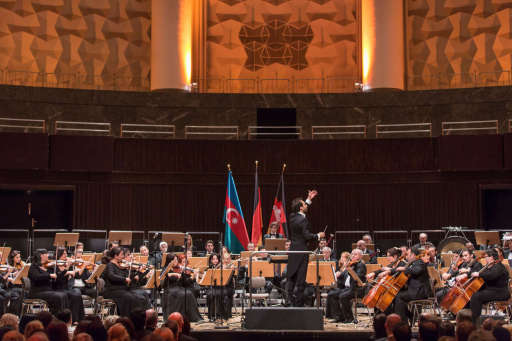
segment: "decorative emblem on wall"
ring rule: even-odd
[[[251,71],[256,71],[267,65],[278,63],[283,65],[287,65],[294,69],[299,70],[305,69],[308,65],[306,54],[309,45],[313,39],[313,32],[310,24],[306,22],[289,23],[290,15],[269,15],[264,17],[265,22],[263,24],[255,23],[243,25],[240,30],[239,37],[247,54],[247,58],[244,66]]]

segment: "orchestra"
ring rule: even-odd
[[[148,308],[161,304],[164,320],[173,312],[179,312],[191,322],[197,322],[207,318],[211,321],[226,320],[232,317],[236,290],[249,291],[248,257],[232,254],[226,246],[219,246],[220,253],[215,253],[215,242],[209,239],[202,245],[193,245],[194,241],[186,235],[187,244],[176,248],[183,251],[172,252],[165,241],[157,241],[152,245],[145,244],[137,246],[138,254],[130,252],[136,249],[112,240],[100,261],[97,253],[85,251],[83,242],[70,247],[57,247],[53,250],[37,249],[32,257],[25,263],[19,250],[12,250],[0,266],[0,312],[20,314],[25,282],[15,278],[26,268],[29,298],[45,300],[52,314],[70,308],[73,322],[83,320],[85,313],[82,295],[92,298],[99,296],[114,301],[118,314],[126,316],[134,308]],[[326,294],[326,318],[337,323],[357,323],[352,301],[359,297],[363,305],[386,314],[396,313],[405,321],[411,318],[408,302],[435,297],[444,314],[451,318],[462,309],[471,309],[474,321],[479,318],[484,304],[494,301],[505,301],[510,298],[509,265],[512,236],[505,233],[503,248],[494,245],[476,250],[472,242],[463,243],[460,249],[443,252],[429,242],[425,233],[421,233],[419,242],[411,247],[400,245],[388,248],[385,255],[380,255],[370,235],[366,234],[353,243],[354,250],[337,253],[330,237],[327,241],[322,234],[309,233],[301,239],[314,238],[316,246],[307,264],[317,262],[329,262],[333,270],[333,285],[327,286],[319,285],[318,289]],[[296,291],[302,287],[296,284],[294,298],[287,295],[287,264],[273,264],[273,277],[266,277],[265,293],[276,292],[285,307],[291,302],[298,305],[305,304],[313,307],[317,297],[317,285],[310,281],[302,288],[302,295]],[[254,262],[267,263],[271,253],[249,242],[247,249],[261,252],[252,256]],[[267,239],[281,238],[276,224],[271,224]],[[222,281],[212,275],[221,269],[229,270]],[[203,317],[198,300],[205,297],[206,304]],[[436,280],[429,268],[438,272],[439,286],[430,285]],[[282,243],[287,251],[293,245],[293,239]],[[301,229],[309,223],[300,220],[296,223]],[[299,201],[300,209],[305,211],[308,203]],[[104,287],[99,292],[97,282],[104,281]],[[202,257],[205,265],[199,265]],[[92,275],[99,269],[99,275]]]

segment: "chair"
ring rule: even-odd
[[[511,295],[511,296],[508,300],[504,301],[492,301],[487,303],[483,306],[483,310],[484,310],[486,315],[494,315],[500,311],[504,311],[505,313],[507,324],[508,322],[509,324],[512,319],[512,292],[511,281],[509,278],[508,284],[508,288]]]
[[[95,314],[99,315],[100,319],[104,319],[105,316],[113,315],[117,315],[117,307],[114,301],[110,299],[106,299],[100,295],[104,290],[105,285],[105,281],[101,278],[97,278],[96,282],[97,290],[98,294],[95,303]]]
[[[20,318],[26,314],[34,314],[41,311],[49,311],[49,306],[47,302],[43,299],[31,298],[26,298],[30,292],[31,284],[30,279],[26,277],[23,277],[23,297],[21,311]]]

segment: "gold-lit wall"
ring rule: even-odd
[[[208,91],[219,91],[298,92],[341,91],[354,89],[354,81],[360,78],[360,59],[358,11],[357,0],[207,0],[206,75]]]
[[[150,0],[0,0],[0,82],[10,84],[73,87],[78,88],[149,89],[151,4]]]
[[[408,18],[407,22],[408,40],[408,76],[410,89],[456,87],[489,86],[510,84],[510,72],[512,65],[512,0],[407,0]]]

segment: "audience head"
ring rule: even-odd
[[[181,333],[183,326],[184,322],[182,314],[178,312],[173,312],[173,313],[169,315],[168,319],[171,320],[173,320],[177,322],[179,328],[179,332]]]
[[[472,313],[470,309],[463,309],[459,311],[456,316],[456,323],[458,324],[461,322],[472,322]]]
[[[402,321],[397,323],[393,329],[393,335],[396,341],[410,341],[411,339],[411,330],[408,323],[404,321]]]
[[[8,326],[12,326],[14,328],[13,329],[17,330],[19,325],[19,320],[18,316],[15,315],[10,313],[6,313],[2,315],[0,319],[0,327]]]
[[[121,324],[124,326],[130,337],[131,338],[135,338],[135,329],[133,324],[129,318],[121,316],[117,319],[116,324],[120,323]]]
[[[25,327],[24,331],[24,335],[27,339],[28,338],[33,334],[40,331],[44,331],[44,326],[41,321],[37,320],[32,320],[34,321],[30,321]]]
[[[70,310],[68,309],[64,309],[56,314],[56,318],[61,321],[67,324],[71,324],[72,322],[72,315]]]
[[[157,312],[153,309],[149,309],[144,313],[146,313],[145,328],[149,330],[154,330],[156,329],[158,320],[158,316]]]
[[[475,330],[469,335],[468,340],[469,341],[496,341],[496,340],[492,333],[488,331],[481,328],[476,330]]]
[[[492,318],[487,318],[482,322],[481,327],[481,328],[488,331],[492,331],[496,326],[497,325],[497,321]]]
[[[89,320],[83,320],[79,322],[74,331],[73,335],[75,336],[81,333],[87,333],[87,329],[89,325],[89,324],[93,323]]]
[[[47,328],[47,334],[50,341],[60,341],[69,340],[69,338],[68,329],[66,325],[63,321],[55,320],[50,323]]]
[[[162,327],[157,329],[152,333],[159,336],[165,341],[174,341],[176,340],[173,333],[169,328],[165,327]]]
[[[498,326],[493,329],[492,333],[496,340],[497,341],[510,341],[511,339],[511,333],[505,328],[501,326]]]
[[[36,316],[37,320],[41,321],[41,322],[46,330],[48,326],[52,321],[54,317],[53,316],[49,311],[40,311]]]
[[[419,340],[424,341],[437,341],[439,337],[439,326],[437,322],[432,319],[427,319],[429,320],[424,320],[419,322],[419,327],[418,331],[419,335]]]
[[[105,329],[107,330],[114,325],[119,317],[118,315],[110,315],[105,318],[103,322],[104,326]]]
[[[130,341],[131,339],[129,334],[125,327],[122,323],[115,323],[107,332],[108,337],[107,340],[110,341]]]
[[[374,334],[375,339],[383,338],[387,336],[385,326],[386,319],[386,315],[382,313],[380,313],[375,316],[373,323],[374,330],[375,336]]]
[[[106,341],[107,339],[107,332],[100,318],[96,316],[92,316],[90,320],[90,323],[86,325],[86,328],[85,333],[86,333],[91,336],[94,340],[95,341]]]
[[[36,332],[31,336],[28,338],[26,338],[26,341],[49,341],[48,337],[44,331],[39,331],[37,332]]]
[[[401,322],[401,317],[397,314],[391,314],[387,316],[385,323],[385,328],[387,336],[389,336],[393,335],[393,330],[397,324]]]
[[[0,327],[0,340],[2,340],[3,336],[10,331],[15,330],[12,326],[2,326],[4,327]]]
[[[455,337],[455,328],[453,324],[447,321],[443,322],[442,322],[439,327],[439,335],[440,337],[445,336]]]
[[[81,333],[73,337],[72,341],[95,341],[89,334],[85,333]]]
[[[470,334],[475,330],[475,326],[472,322],[464,321],[463,322],[457,323],[456,332],[456,337],[457,341],[467,341],[469,337]]]
[[[139,331],[144,330],[146,321],[146,312],[145,310],[141,308],[137,308],[137,309],[132,310],[129,315],[130,320],[133,324],[135,331]]]
[[[4,334],[2,338],[2,341],[25,341],[25,339],[23,335],[17,331],[15,330],[11,330]]]
[[[165,324],[165,326],[171,330],[176,339],[179,339],[179,327],[177,322],[169,318]]]

